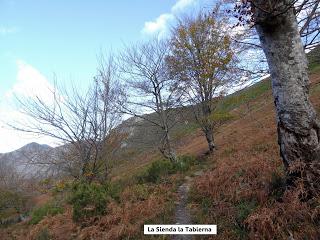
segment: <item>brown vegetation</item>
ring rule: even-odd
[[[319,198],[314,198],[308,201],[302,202],[301,197],[305,192],[302,184],[297,183],[296,189],[285,190],[284,178],[285,174],[278,147],[274,108],[270,90],[253,102],[249,103],[251,111],[243,117],[223,127],[217,137],[217,142],[220,147],[212,159],[213,169],[195,180],[193,190],[193,207],[197,222],[218,224],[218,236],[211,239],[287,239],[291,237],[295,239],[319,239]],[[320,100],[317,95],[319,80],[318,76],[312,75],[313,94],[311,98],[318,111]],[[241,106],[236,112],[245,111],[245,106]]]
[[[107,239],[121,239],[126,238],[130,239],[139,236],[139,240],[143,238],[143,224],[147,222],[165,223],[171,221],[170,217],[175,196],[174,192],[176,187],[175,183],[180,176],[173,176],[164,183],[157,185],[149,185],[143,184],[131,185],[124,189],[120,196],[119,202],[113,201],[108,204],[106,215],[90,218],[76,225],[72,219],[72,209],[68,206],[64,213],[51,217],[47,217],[34,227],[33,226],[27,238],[29,240],[38,239],[36,238],[46,231],[51,240],[57,240],[82,239],[80,240],[91,239],[100,240]],[[16,239],[23,239],[22,234]]]
[[[217,150],[213,156],[209,156],[210,169],[203,175],[194,178],[194,185],[191,196],[191,207],[195,222],[206,224],[218,224],[218,235],[212,239],[288,239],[289,235],[296,239],[316,239],[319,234],[319,198],[315,198],[310,201],[300,202],[303,188],[285,191],[283,181],[285,175],[278,149],[274,110],[270,89],[261,95],[232,110],[232,114],[236,116],[234,120],[220,128],[217,137]],[[126,180],[118,201],[112,200],[107,207],[107,214],[91,218],[77,224],[72,221],[71,207],[67,206],[63,214],[44,218],[41,222],[34,226],[23,223],[0,231],[2,239],[26,239],[36,239],[40,236],[48,236],[53,239],[144,239],[143,230],[143,223],[172,223],[174,203],[176,199],[176,190],[184,175],[177,174],[165,179],[158,184],[149,183],[138,184],[130,179],[152,161],[156,155],[146,154],[135,160],[133,165],[128,163],[115,168],[114,176],[123,173],[119,179]],[[207,147],[206,142],[199,131],[195,131],[180,141],[179,154],[203,155]],[[316,109],[320,110],[319,88],[320,76],[315,74],[311,76],[312,82],[312,100]],[[124,173],[131,168],[133,168],[129,174]]]

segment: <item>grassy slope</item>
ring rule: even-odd
[[[309,215],[310,210],[306,206],[286,204],[277,206],[277,201],[282,193],[281,184],[283,173],[282,163],[279,157],[275,121],[274,109],[269,81],[266,80],[231,96],[222,104],[236,116],[235,120],[221,127],[216,137],[218,149],[214,156],[210,156],[205,166],[207,170],[203,176],[196,177],[193,183],[193,189],[190,195],[190,207],[194,217],[194,221],[203,224],[218,224],[220,234],[213,239],[258,239],[261,232],[267,232],[260,239],[267,239],[270,232],[269,239],[287,239],[288,231],[282,230],[287,223],[288,228],[297,239],[307,231],[310,236],[316,231],[312,225]],[[123,173],[120,178],[123,182],[124,188],[120,196],[120,201],[110,204],[108,214],[98,219],[89,222],[87,226],[80,229],[75,227],[71,219],[71,213],[67,210],[64,214],[49,218],[32,229],[30,236],[34,238],[46,226],[53,235],[61,238],[62,234],[57,229],[64,227],[65,236],[78,236],[74,239],[85,239],[89,238],[100,239],[151,239],[142,235],[142,227],[144,223],[174,223],[172,217],[176,199],[175,191],[186,174],[175,174],[157,184],[138,184],[134,182],[134,176],[157,158],[157,155],[146,155],[138,157],[129,164],[124,163],[113,171]],[[182,137],[178,149],[179,154],[202,155],[208,148],[200,130],[185,131],[186,137]],[[316,69],[311,76],[313,82],[312,89],[312,100],[318,110],[320,105],[318,82],[320,81],[319,73]],[[188,174],[198,170],[200,166],[195,166]],[[153,239],[170,239],[165,237],[154,237]],[[289,196],[290,202],[293,197]]]
[[[245,239],[256,232],[252,230],[256,227],[252,222],[259,217],[267,217],[261,213],[255,211],[274,211],[273,217],[278,218],[274,204],[281,193],[281,184],[283,173],[282,165],[278,150],[274,108],[272,97],[270,80],[266,79],[248,88],[231,95],[224,100],[219,107],[222,111],[230,111],[235,115],[236,119],[220,128],[217,137],[218,150],[214,156],[209,159],[212,170],[207,172],[203,177],[199,177],[194,183],[196,191],[192,194],[191,205],[194,211],[195,221],[202,223],[217,223],[219,227],[219,239]],[[178,152],[182,154],[201,155],[207,150],[207,146],[200,130],[196,128],[194,123],[190,122],[186,125],[180,125],[175,130],[175,134],[179,136]],[[317,62],[310,59],[310,70],[312,85],[311,90],[312,100],[316,109],[320,111],[320,100],[317,96],[320,92],[320,66]],[[156,157],[150,157],[139,158],[128,168],[128,164],[124,164],[123,173],[131,172],[134,174]],[[293,231],[295,235],[304,234],[302,227],[311,228],[309,234],[314,233],[309,221],[297,225],[297,230]],[[281,223],[270,223],[266,228],[281,227]],[[277,238],[286,239],[288,233],[284,231]],[[298,206],[303,213],[307,214],[308,209]],[[288,219],[279,219],[289,223]],[[273,236],[280,233],[274,231]],[[293,212],[298,209],[291,208]],[[258,236],[250,236],[254,239]],[[267,206],[272,207],[268,210]]]
[[[274,110],[269,79],[265,80],[246,89],[233,94],[225,99],[219,108],[232,112],[236,117],[233,121],[221,127],[216,136],[218,149],[214,156],[209,157],[205,167],[209,170],[202,176],[195,178],[193,191],[190,197],[190,205],[196,222],[218,224],[219,232],[218,239],[244,239],[255,233],[254,228],[258,228],[253,223],[261,217],[265,217],[268,224],[266,228],[270,233],[274,226],[282,227],[280,223],[268,222],[273,217],[277,218],[275,201],[281,194],[281,178],[283,174],[282,164],[278,152]],[[169,223],[172,219],[172,209],[175,199],[175,190],[184,178],[184,174],[175,174],[159,184],[135,184],[133,177],[160,156],[152,148],[144,152],[128,152],[127,158],[122,161],[120,165],[113,169],[113,175],[122,180],[123,188],[119,202],[113,202],[109,207],[108,215],[90,222],[80,230],[72,221],[71,212],[69,206],[64,213],[56,216],[47,218],[34,227],[21,226],[14,230],[9,228],[6,232],[8,236],[15,236],[15,239],[24,239],[27,234],[29,239],[33,239],[43,231],[49,230],[54,239],[85,239],[90,236],[96,239],[102,239],[107,236],[113,239],[143,239],[141,226],[146,222]],[[202,155],[207,149],[205,139],[192,121],[188,121],[188,125],[184,123],[177,126],[174,133],[179,154]],[[311,62],[311,79],[313,83],[311,88],[312,100],[317,110],[320,110],[320,101],[319,97],[320,89],[320,66]],[[292,233],[303,233],[302,227],[311,227],[297,224]],[[304,213],[306,209],[301,206],[295,206],[292,215],[296,211]],[[199,167],[198,165],[189,172],[196,171]],[[272,217],[266,213],[273,213]],[[292,224],[289,220],[283,220]],[[282,239],[281,234],[277,238]],[[9,237],[3,239],[14,239]]]
[[[195,180],[191,200],[196,223],[218,223],[219,233],[215,239],[287,239],[291,235],[296,239],[316,239],[320,235],[318,222],[319,216],[318,210],[320,202],[315,202],[311,207],[307,204],[298,202],[299,191],[286,192],[284,195],[283,180],[284,172],[278,150],[274,108],[270,87],[266,87],[267,81],[257,84],[244,94],[255,96],[248,102],[238,107],[235,111],[239,113],[246,112],[246,114],[229,124],[222,127],[217,136],[218,151],[211,157],[212,169],[202,176]],[[312,65],[311,74],[311,99],[318,112],[320,111],[320,100],[319,96],[320,90],[320,70],[319,65]]]
[[[215,155],[209,158],[206,168],[213,169],[206,172],[204,176],[196,178],[194,182],[194,191],[191,195],[190,205],[193,210],[194,220],[200,223],[215,223],[219,225],[219,239],[245,239],[250,233],[246,222],[256,209],[263,209],[264,204],[272,204],[281,192],[277,187],[281,182],[281,178],[283,174],[282,164],[279,157],[275,124],[274,107],[271,92],[271,85],[269,80],[265,80],[246,89],[233,94],[224,100],[220,106],[222,110],[230,111],[236,116],[235,120],[221,127],[216,137],[218,149]],[[131,225],[136,231],[132,230],[133,235],[139,232],[138,221],[142,225],[144,221],[158,223],[170,223],[170,209],[174,200],[173,192],[184,176],[175,176],[166,183],[159,184],[156,188],[166,189],[166,195],[152,195],[152,202],[159,198],[166,198],[165,202],[154,202],[161,211],[154,215],[149,211],[155,208],[147,203],[150,199],[134,202],[134,206],[145,208],[144,217],[136,213],[137,208],[132,212],[127,209],[129,215],[133,214],[138,216],[135,224]],[[174,131],[178,136],[177,147],[179,154],[189,154],[199,156],[206,152],[207,148],[206,142],[200,130],[195,127],[193,122],[189,121],[188,125],[182,124]],[[121,179],[129,179],[143,169],[151,162],[159,157],[156,152],[136,156],[130,163],[124,162],[121,166],[114,169],[114,173],[121,176]],[[319,109],[320,102],[317,95],[320,91],[317,83],[320,81],[318,68],[313,66],[311,78],[313,82],[312,89],[312,99],[317,109]],[[138,234],[127,239],[142,239],[144,236]],[[127,189],[129,195],[135,195],[140,193],[132,193]],[[121,228],[121,226],[114,226],[113,230]],[[269,189],[275,185],[275,189]],[[265,216],[258,213],[257,216]],[[128,232],[123,236],[128,236]],[[93,229],[99,232],[97,228]]]

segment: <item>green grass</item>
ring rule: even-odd
[[[224,100],[223,99],[216,109],[219,111],[229,111],[234,109],[247,102],[255,99],[271,89],[271,82],[269,78],[258,82],[253,85],[249,87],[236,92],[232,94],[227,96]],[[319,46],[308,54],[309,65],[309,69],[310,73],[315,73],[320,72],[320,46]]]
[[[269,79],[265,79],[249,87],[227,96],[218,106],[217,109],[219,111],[230,111],[251,100],[255,99],[271,89],[271,83]]]
[[[38,208],[34,209],[31,213],[31,217],[30,224],[36,224],[40,222],[44,217],[49,216],[53,216],[64,212],[64,208],[57,203],[55,202],[50,202]]]
[[[308,59],[309,63],[309,71],[312,73],[314,73],[320,70],[320,46],[319,46],[315,48],[307,54]]]
[[[236,222],[234,230],[235,235],[236,235],[241,239],[247,239],[248,237],[248,232],[244,224],[244,222],[249,215],[257,208],[257,202],[253,200],[251,201],[240,201],[240,202],[236,204],[237,215],[236,216]]]
[[[313,74],[316,73],[318,73],[320,70],[320,64],[316,63],[314,63],[310,65],[309,68],[309,72]]]
[[[172,136],[173,140],[179,140],[188,135],[194,133],[198,128],[199,130],[199,125],[195,122],[189,121],[186,123],[182,123],[178,125],[174,128],[173,127]]]

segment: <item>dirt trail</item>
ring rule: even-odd
[[[179,187],[177,192],[179,197],[179,199],[176,207],[175,216],[175,224],[192,224],[192,221],[189,210],[187,206],[188,200],[188,196],[190,188],[192,182],[192,178],[188,176],[187,176],[184,183]],[[174,235],[171,240],[191,240],[193,239],[192,235]],[[202,175],[203,171],[199,171],[195,173],[195,177],[196,176]]]

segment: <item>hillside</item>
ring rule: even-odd
[[[318,239],[319,231],[317,224],[318,215],[317,208],[311,210],[306,203],[299,203],[298,198],[299,192],[288,192],[284,195],[283,181],[284,171],[278,148],[274,109],[270,91],[266,92],[253,101],[248,103],[252,110],[244,117],[223,127],[217,137],[217,142],[220,147],[215,156],[211,158],[212,164],[212,170],[208,171],[202,176],[197,178],[194,182],[191,202],[197,222],[218,222],[219,228],[219,235],[216,239],[273,239],[287,239],[291,234],[294,239]],[[320,111],[319,87],[320,75],[315,73],[311,75],[312,86],[311,98],[316,110]],[[238,109],[245,111],[245,105]]]
[[[164,224],[175,223],[175,208],[180,205],[179,188],[186,181],[190,189],[186,208],[190,213],[192,223],[218,224],[218,236],[205,238],[202,236],[195,239],[286,239],[291,236],[295,239],[317,239],[320,233],[317,223],[319,219],[318,204],[312,209],[306,204],[298,202],[296,192],[289,192],[284,195],[283,182],[284,172],[278,150],[274,108],[269,80],[263,80],[257,84],[228,96],[221,105],[220,108],[231,113],[234,117],[219,128],[216,134],[217,151],[212,155],[206,155],[207,144],[201,132],[191,120],[182,123],[175,128],[175,143],[178,153],[186,164],[186,168],[172,171],[164,170],[158,153],[152,144],[146,149],[139,149],[133,139],[119,158],[118,164],[114,164],[111,173],[113,177],[112,193],[108,202],[107,213],[98,217],[94,217],[82,222],[74,222],[72,218],[72,210],[68,196],[70,190],[68,181],[58,182],[45,193],[37,207],[44,212],[36,223],[30,224],[23,222],[0,230],[3,239],[30,239],[150,239],[142,234],[143,224],[148,223]],[[316,64],[310,69],[311,87],[311,99],[316,109],[320,113],[320,70]],[[144,135],[148,128],[140,123],[141,127],[134,128],[135,136]],[[158,166],[159,176],[151,172],[152,166]],[[54,206],[55,211],[46,211],[42,209],[50,209]],[[170,239],[169,237],[153,238],[151,239]],[[191,113],[185,110],[186,117]],[[149,139],[142,139],[147,142],[153,142]],[[34,211],[30,216],[36,216]],[[153,161],[159,165],[152,165]]]

